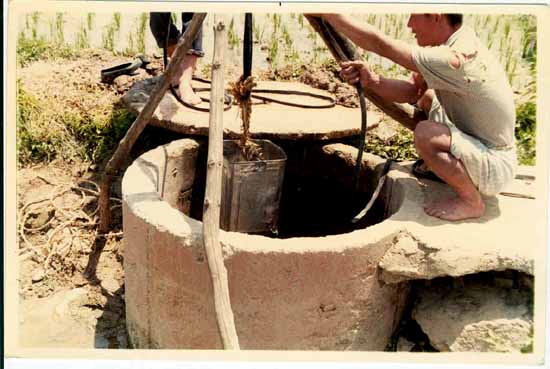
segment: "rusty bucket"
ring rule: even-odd
[[[277,233],[278,217],[286,159],[286,155],[282,149],[268,140],[254,140],[253,142],[259,145],[262,153],[262,160],[248,161],[242,156],[237,140],[224,140],[224,150],[223,177],[220,226],[223,230],[250,233]]]

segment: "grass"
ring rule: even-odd
[[[97,163],[101,162],[110,156],[118,143],[135,118],[126,109],[116,105],[106,113],[100,109],[96,110],[82,109],[67,109],[41,100],[31,94],[23,88],[22,83],[18,80],[17,85],[17,149],[19,161],[22,165],[39,162],[48,162],[54,159],[61,159],[67,162],[83,161]]]
[[[418,155],[414,146],[414,137],[412,131],[405,128],[399,127],[395,135],[384,141],[374,134],[368,133],[366,138],[365,151],[384,158],[390,158],[397,161],[410,160],[414,160],[418,159]]]
[[[43,38],[26,38],[23,33],[19,33],[17,43],[17,64],[20,66],[25,66],[32,62],[39,60],[67,59],[76,57],[78,54],[77,50],[67,45],[54,43]]]
[[[134,118],[128,111],[117,103],[118,99],[95,82],[93,77],[88,78],[89,74],[77,76],[74,72],[60,75],[59,85],[65,85],[66,88],[53,87],[51,91],[46,89],[38,91],[36,95],[26,90],[20,80],[17,81],[16,143],[19,161],[21,165],[39,162],[48,162],[55,159],[60,159],[67,162],[87,162],[100,163],[110,155],[132,122]],[[19,66],[23,67],[35,61],[73,58],[81,55],[75,46],[48,41],[43,38],[30,39],[25,37],[24,33],[19,33],[17,45],[17,61]],[[84,22],[81,27],[86,28]]]

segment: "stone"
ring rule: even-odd
[[[61,301],[55,307],[54,316],[59,319],[63,319],[72,313],[70,311],[70,306],[86,298],[87,294],[86,289],[82,288],[75,288],[65,293],[62,297]]]
[[[410,352],[415,345],[414,343],[410,341],[403,337],[399,337],[397,344],[396,351],[399,352]]]
[[[412,317],[418,322],[422,329],[428,336],[433,347],[441,351],[461,352],[465,351],[484,352],[521,352],[532,345],[533,337],[533,323],[532,300],[530,291],[501,289],[476,281],[470,282],[466,281],[465,286],[458,289],[452,287],[452,283],[446,285],[442,283],[420,291],[418,299],[412,313]]]
[[[327,140],[360,135],[360,121],[359,108],[349,108],[338,105],[329,108],[315,109],[308,109],[273,103],[263,104],[253,98],[254,111],[250,119],[250,133],[252,138],[299,140]],[[171,94],[167,92],[152,116],[150,124],[188,135],[199,136],[208,136],[209,114],[182,106]],[[125,94],[122,99],[127,108],[135,114],[139,114],[145,105],[158,79],[156,77],[136,82]],[[334,97],[329,92],[311,87],[305,84],[297,82],[259,81],[256,89],[291,90],[312,93],[329,97]],[[224,137],[228,139],[238,139],[241,134],[241,121],[236,104],[223,113],[224,131]],[[262,93],[256,94],[289,102],[313,105],[327,104],[327,101],[307,96],[299,96]],[[369,111],[367,115],[367,127],[373,127],[381,120],[381,113],[374,111]],[[197,82],[195,87],[208,87]],[[206,109],[206,103],[199,106]],[[325,88],[329,88],[327,80]]]
[[[120,285],[118,281],[112,277],[107,277],[107,278],[101,281],[101,285],[105,290],[111,294],[114,294],[120,287]]]
[[[80,318],[76,319],[69,308],[70,301],[74,301],[75,295],[82,295],[82,289],[78,289],[70,291],[63,290],[45,298],[36,298],[20,300],[20,315],[25,317],[24,321],[20,321],[18,329],[19,339],[22,347],[31,348],[58,348],[62,349],[75,348],[94,348],[95,327],[88,327],[85,319]]]
[[[382,124],[380,124],[371,131],[370,134],[372,134],[381,140],[385,142],[389,140],[398,134],[397,128],[394,124],[390,124],[387,121]]]
[[[37,229],[45,226],[55,214],[55,209],[45,209],[43,210],[29,213],[26,220],[25,227],[33,229]]]
[[[32,273],[31,279],[33,283],[36,283],[42,281],[45,277],[45,273],[44,269],[40,268],[39,268]]]
[[[539,245],[541,240],[539,230],[545,229],[543,223],[536,215],[537,206],[535,201],[501,196],[486,199],[486,214],[478,219],[459,222],[448,222],[426,215],[421,207],[424,203],[435,199],[454,195],[449,186],[426,180],[430,183],[422,192],[418,193],[416,199],[409,198],[417,204],[417,209],[409,209],[408,215],[403,212],[392,219],[398,220],[403,229],[392,242],[392,246],[380,261],[379,266],[382,270],[381,279],[388,284],[417,279],[431,279],[444,276],[456,277],[480,272],[514,270],[530,275],[534,274],[535,247],[522,247],[518,245]],[[525,216],[518,217],[517,213]]]

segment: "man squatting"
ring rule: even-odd
[[[333,14],[321,14],[324,19],[362,48],[389,59],[413,72],[411,81],[388,79],[371,71],[364,61],[341,62],[341,75],[349,84],[355,84],[359,81],[365,90],[369,90],[389,101],[415,104],[427,114],[428,120],[419,122],[414,128],[414,142],[420,156],[431,170],[455,190],[457,196],[438,200],[425,204],[424,209],[428,215],[448,220],[458,220],[481,217],[485,211],[483,196],[494,196],[509,182],[514,178],[517,165],[514,135],[515,111],[512,91],[502,67],[470,29],[462,25],[462,14],[412,14],[407,25],[416,37],[418,46],[414,46],[387,36],[371,25],[358,23],[341,15]]]

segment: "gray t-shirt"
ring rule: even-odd
[[[429,88],[434,89],[437,97],[449,118],[457,128],[466,133],[477,138],[491,148],[514,147],[515,109],[512,90],[502,67],[481,42],[472,30],[462,25],[447,41],[444,45],[433,47],[417,47],[413,48],[412,56],[413,60],[426,82]],[[454,68],[449,64],[454,52],[461,61],[459,68]]]

